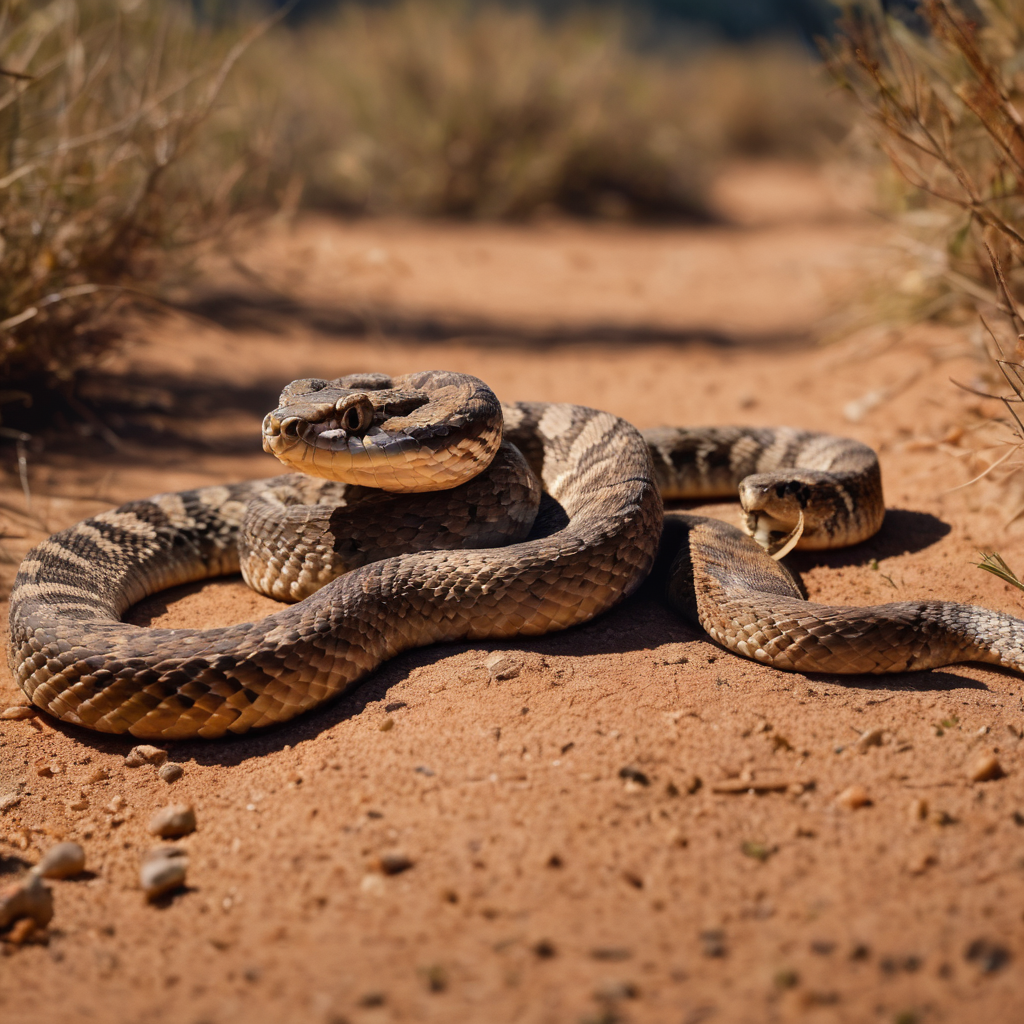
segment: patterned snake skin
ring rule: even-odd
[[[305,474],[157,496],[92,517],[49,538],[26,556],[12,591],[10,663],[16,678],[33,703],[68,723],[146,738],[215,737],[282,722],[335,696],[403,650],[445,640],[506,638],[563,629],[597,616],[637,588],[651,569],[661,543],[669,600],[728,649],[779,668],[807,671],[891,673],[974,659],[1022,668],[1024,622],[982,609],[940,602],[904,603],[861,609],[820,606],[803,600],[790,574],[764,550],[851,544],[878,530],[884,510],[877,460],[870,449],[851,441],[797,431],[722,428],[641,432],[611,414],[558,403],[501,405],[482,381],[433,370],[392,379],[378,373],[292,383],[264,424],[264,447]],[[159,589],[240,570],[255,590],[296,604],[256,622],[211,629],[145,629],[119,621],[129,606]],[[733,494],[739,489],[750,537],[719,521],[676,515],[663,520],[662,496]]]

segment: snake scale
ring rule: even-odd
[[[92,517],[49,538],[26,555],[11,593],[9,664],[31,702],[65,722],[145,738],[215,737],[282,722],[337,695],[403,650],[440,641],[500,639],[564,629],[598,616],[637,588],[659,557],[671,603],[728,649],[777,668],[840,673],[898,672],[976,659],[1022,669],[1024,622],[984,609],[933,600],[851,609],[808,603],[778,558],[793,546],[825,548],[858,542],[878,530],[885,510],[875,452],[857,442],[802,431],[730,428],[638,430],[611,414],[569,404],[501,403],[481,380],[458,374],[430,371],[391,378],[378,373],[292,383],[263,423],[264,447],[296,472],[274,479],[153,496]],[[209,629],[142,628],[120,621],[129,606],[159,589],[240,570],[254,589],[293,604],[259,621]],[[663,517],[663,497],[737,494],[744,508],[746,533],[720,521],[688,515]]]

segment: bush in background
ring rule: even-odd
[[[302,181],[306,204],[348,212],[519,219],[553,208],[575,215],[644,218],[707,217],[707,186],[718,159],[739,153],[806,155],[845,129],[844,112],[831,101],[810,57],[794,43],[679,53],[637,51],[621,17],[575,14],[550,23],[531,10],[453,2],[406,0],[385,8],[347,5],[330,18],[264,39],[236,84],[242,109],[255,97],[265,119],[268,98],[277,112],[262,149],[282,193]]]
[[[850,4],[841,24],[842,34],[830,57],[831,70],[865,110],[878,142],[908,187],[899,192],[903,224],[915,235],[916,276],[907,291],[915,296],[909,308],[920,317],[963,307],[994,306],[1011,315],[1009,296],[1024,298],[1024,2],[1020,0],[925,0],[914,15],[901,20],[886,13],[876,0]]]
[[[156,300],[187,272],[202,244],[221,244],[242,210],[260,213],[303,205],[353,214],[394,214],[523,220],[550,211],[593,217],[660,219],[708,217],[708,185],[721,159],[736,155],[813,155],[845,130],[845,112],[836,107],[808,54],[794,44],[652,52],[636,47],[622,17],[581,13],[550,22],[529,11],[447,0],[405,0],[390,6],[345,6],[330,19],[261,33],[267,24],[226,15],[222,3],[212,4],[218,17],[195,20],[192,6],[172,0],[0,0],[0,374],[0,421],[55,383],[74,404],[70,382],[124,336],[126,307]]]
[[[0,406],[26,401],[42,382],[69,380],[77,369],[95,360],[121,333],[118,306],[128,288],[135,292],[180,270],[198,241],[223,229],[232,207],[232,192],[247,165],[228,159],[227,143],[203,134],[223,81],[242,48],[196,28],[184,7],[155,0],[52,0],[48,3],[8,0],[0,5],[0,368],[6,383]]]

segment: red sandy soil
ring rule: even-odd
[[[5,946],[0,965],[0,1021],[160,1022],[551,1022],[1012,1022],[1024,1017],[1024,704],[1018,676],[974,665],[887,678],[788,675],[726,653],[681,621],[648,588],[599,620],[567,633],[507,644],[466,644],[417,650],[387,664],[351,694],[280,729],[227,741],[171,744],[185,777],[166,785],[153,767],[125,768],[130,741],[63,726],[44,717],[0,723],[0,794],[22,797],[0,816],[0,871],[10,879],[64,837],[86,847],[88,875],[53,883],[56,911],[47,945]],[[280,471],[258,448],[258,423],[280,385],[297,376],[446,367],[480,375],[504,398],[571,401],[605,408],[643,426],[665,423],[790,424],[854,435],[880,450],[889,515],[878,537],[850,551],[790,556],[812,599],[853,605],[938,596],[1018,613],[1021,594],[972,566],[980,549],[996,549],[1021,568],[1020,495],[991,481],[954,491],[1001,452],[969,456],[986,432],[972,429],[996,409],[950,385],[977,376],[966,328],[873,331],[826,347],[812,340],[820,318],[853,300],[866,268],[879,261],[887,229],[857,211],[864,187],[823,172],[774,167],[739,169],[720,184],[732,226],[662,230],[553,224],[530,228],[310,221],[277,228],[243,254],[246,271],[212,268],[196,316],[157,321],[96,387],[119,395],[106,421],[122,439],[116,449],[96,437],[51,438],[30,460],[31,512],[9,461],[0,492],[5,593],[23,553],[47,533],[132,497]],[[152,811],[170,802],[193,802],[199,830],[181,841],[191,859],[187,890],[149,906],[136,881]],[[130,613],[138,624],[209,625],[251,620],[276,607],[232,579],[160,594]],[[515,678],[491,682],[483,660],[501,649],[521,667]],[[971,763],[994,750],[1006,776],[971,783]],[[871,805],[849,811],[835,797],[853,784],[865,788]],[[413,862],[409,870],[385,876],[377,858],[399,850]],[[4,666],[0,708],[23,701]],[[857,751],[858,735],[880,729],[882,744]]]

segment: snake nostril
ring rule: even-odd
[[[338,414],[341,428],[351,435],[362,435],[369,429],[373,422],[374,416],[373,406],[364,395],[348,396],[338,400],[335,407]]]
[[[289,417],[282,422],[280,426],[281,433],[290,438],[297,438],[301,421],[300,417]]]

